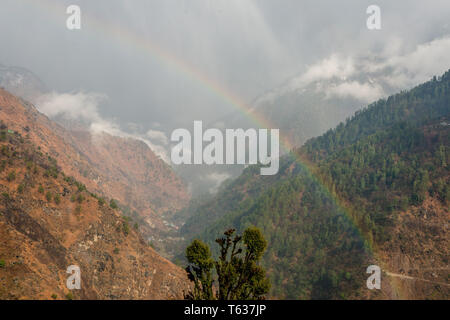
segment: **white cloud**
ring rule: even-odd
[[[167,145],[167,138],[163,132],[150,130],[144,135],[134,132],[131,133],[123,131],[117,123],[110,119],[106,119],[101,116],[98,110],[98,105],[107,99],[106,95],[95,93],[86,93],[82,92],[72,93],[61,93],[51,92],[53,93],[41,95],[37,100],[36,105],[39,111],[51,118],[61,116],[66,119],[78,121],[89,126],[89,130],[94,134],[106,133],[115,136],[126,138],[130,138],[142,141],[147,144],[152,151],[168,163],[170,162],[165,145]]]
[[[162,144],[165,145],[167,145],[169,141],[165,133],[161,131],[151,129],[147,131],[146,136],[153,140],[153,141],[157,141]]]
[[[42,95],[37,100],[37,106],[39,110],[48,116],[51,117],[62,115],[70,119],[90,120],[94,122],[102,119],[101,118],[98,112],[98,106],[102,101],[106,99],[106,96],[98,93],[89,93],[89,94],[81,92],[75,93],[64,93],[62,94],[53,92],[51,93]]]
[[[435,75],[439,75],[450,68],[450,37],[448,36],[423,43],[411,48],[405,47],[403,41],[394,37],[391,44],[380,55],[352,56],[346,56],[334,54],[308,67],[305,72],[293,78],[283,85],[257,99],[255,105],[265,101],[272,101],[277,97],[295,91],[300,92],[310,85],[314,85],[317,92],[324,92],[327,98],[337,97],[350,97],[368,103],[390,94],[407,89],[426,81]]]
[[[261,103],[268,101],[272,101],[277,97],[294,91],[298,91],[304,88],[314,82],[318,82],[324,80],[328,80],[333,78],[337,78],[341,80],[345,80],[356,72],[354,61],[352,57],[343,57],[337,54],[332,54],[331,56],[316,63],[308,67],[305,72],[289,80],[286,84],[275,89],[267,93],[256,99],[254,103],[256,106]]]
[[[450,68],[450,37],[443,37],[419,45],[412,51],[405,54],[391,56],[378,65],[374,65],[374,69],[382,70],[385,69],[392,69],[391,73],[384,77],[384,80],[394,87],[407,88],[428,80],[435,75],[439,75]]]
[[[355,67],[354,63],[353,58],[349,57],[341,57],[336,54],[334,54],[329,57],[309,67],[306,72],[299,77],[293,79],[290,84],[291,89],[295,89],[301,86],[307,85],[315,81],[324,80],[330,79],[336,77],[340,79],[344,80],[355,73]]]
[[[205,175],[207,176],[202,177],[202,180],[208,181],[214,183],[214,186],[210,189],[210,193],[215,193],[223,182],[229,178],[231,177],[231,175],[227,173],[220,173],[214,172],[216,173],[212,173]]]
[[[336,85],[332,85],[326,89],[326,93],[328,98],[332,98],[333,96],[344,97],[352,97],[358,100],[363,101],[367,103],[374,101],[384,96],[385,94],[383,90],[380,86],[376,84],[366,83],[360,83],[356,81],[351,81],[349,82],[344,82]]]

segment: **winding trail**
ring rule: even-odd
[[[450,284],[446,283],[433,281],[426,279],[414,277],[409,276],[401,274],[389,272],[390,271],[384,271],[385,274],[391,277],[396,277],[401,279],[410,280],[415,280],[422,281],[430,283],[437,284],[445,286],[450,287]],[[441,270],[445,270],[449,268],[439,268],[440,271]],[[433,270],[438,270],[438,268],[436,269]]]

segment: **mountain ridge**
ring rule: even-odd
[[[105,133],[95,134],[85,131],[69,131],[40,113],[31,103],[16,97],[0,88],[0,118],[13,130],[31,138],[34,143],[40,147],[42,152],[47,153],[57,160],[59,164],[67,174],[73,176],[84,184],[91,190],[111,199],[117,200],[120,204],[139,214],[150,226],[143,226],[157,232],[170,230],[163,215],[168,215],[184,206],[190,198],[184,182],[173,173],[172,169],[154,154],[149,147],[142,142],[128,138],[115,137]]]

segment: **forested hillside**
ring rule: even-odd
[[[448,258],[449,239],[447,229],[449,218],[449,206],[450,98],[450,71],[413,89],[376,102],[320,137],[312,139],[299,149],[284,157],[277,177],[260,177],[255,167],[248,168],[241,177],[223,188],[216,197],[189,209],[193,214],[181,231],[187,239],[197,236],[211,242],[225,229],[232,227],[242,231],[251,224],[261,228],[270,245],[263,259],[273,283],[272,297],[281,298],[392,298],[449,297]],[[370,263],[381,265],[386,280],[381,291],[368,291],[365,286],[365,270]]]

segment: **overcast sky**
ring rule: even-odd
[[[25,67],[40,77],[50,89],[62,94],[83,92],[100,98],[94,101],[103,116],[117,119],[121,124],[132,123],[145,130],[171,127],[191,122],[195,119],[210,120],[236,110],[218,91],[227,92],[246,102],[304,72],[311,66],[333,55],[358,57],[370,55],[382,59],[415,51],[419,45],[450,36],[450,0],[369,1],[361,0],[320,1],[292,0],[137,0],[130,1],[104,0],[0,0],[0,64]],[[78,4],[82,11],[82,30],[67,31],[65,9],[70,4]],[[382,29],[378,31],[369,31],[366,26],[366,8],[374,3],[381,7]],[[158,139],[158,134],[155,130],[153,138]],[[443,62],[427,61],[431,64]]]

